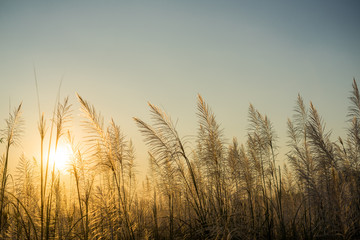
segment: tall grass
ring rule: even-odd
[[[23,155],[16,160],[10,152],[20,141],[19,137],[22,129],[21,104],[9,115],[0,138],[5,150],[1,157],[0,220],[0,239],[360,239],[360,233],[360,119],[360,96],[357,84],[354,79],[349,99],[347,135],[333,139],[314,103],[306,105],[302,97],[298,94],[292,117],[288,119],[288,143],[286,159],[282,159],[278,154],[278,138],[269,117],[259,112],[253,105],[249,105],[247,135],[244,143],[239,143],[236,138],[228,142],[212,110],[201,96],[197,97],[197,119],[198,131],[192,142],[184,141],[170,117],[165,111],[149,102],[150,122],[133,118],[148,147],[149,172],[142,183],[137,183],[137,160],[132,142],[112,118],[106,126],[103,118],[89,102],[77,94],[82,114],[82,127],[85,137],[78,138],[69,130],[72,109],[67,97],[61,103],[57,97],[51,119],[47,119],[45,113],[39,113],[39,144],[40,160]],[[62,138],[72,149],[72,156],[66,170],[58,170],[52,161],[50,152],[57,152]],[[10,160],[19,162],[14,173],[9,173],[8,167]]]
[[[10,147],[18,143],[21,132],[21,125],[22,121],[21,116],[21,111],[22,103],[12,112],[14,113],[9,113],[9,117],[6,121],[6,127],[1,133],[6,145],[5,148],[5,155],[2,159],[1,177],[2,181],[1,180],[0,199],[0,232],[2,237],[6,235],[4,231],[8,222],[7,201],[5,193],[6,193],[8,178],[9,177],[8,172],[8,165],[9,161]]]

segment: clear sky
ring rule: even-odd
[[[249,102],[271,119],[280,138],[280,145],[286,145],[286,118],[291,117],[297,94],[301,93],[307,103],[312,100],[334,135],[345,135],[344,131],[349,94],[353,76],[360,81],[360,1],[249,1],[39,1],[0,0],[0,120],[6,119],[11,104],[12,108],[23,100],[23,115],[26,122],[22,150],[31,157],[35,148],[39,148],[37,128],[38,111],[33,69],[36,68],[40,95],[41,109],[50,117],[60,79],[63,77],[62,96],[71,96],[75,126],[80,112],[75,92],[92,103],[105,116],[105,123],[112,116],[127,136],[133,139],[139,159],[138,165],[147,166],[146,150],[132,117],[135,116],[149,120],[147,101],[164,108],[177,123],[180,136],[195,135],[197,127],[196,116],[196,96],[199,92],[215,112],[229,142],[235,135],[242,143],[246,133]],[[6,126],[3,120],[0,127]]]

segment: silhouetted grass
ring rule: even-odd
[[[62,104],[57,98],[49,125],[44,113],[39,114],[39,140],[40,160],[21,155],[14,175],[8,173],[8,162],[16,160],[11,158],[9,153],[13,145],[20,142],[21,124],[21,104],[9,116],[0,138],[5,147],[5,151],[1,158],[0,219],[0,239],[360,239],[360,113],[360,95],[355,79],[349,101],[347,135],[334,141],[318,111],[312,102],[308,108],[299,94],[292,118],[288,119],[288,152],[282,166],[279,162],[276,133],[269,118],[258,111],[253,105],[249,105],[248,116],[249,122],[246,141],[241,145],[235,137],[228,145],[213,111],[199,94],[197,101],[198,130],[194,147],[182,139],[171,119],[163,110],[149,103],[151,122],[146,122],[138,118],[134,119],[149,149],[148,156],[150,172],[142,184],[137,183],[135,149],[131,140],[126,138],[122,130],[113,120],[106,126],[94,106],[78,95],[82,113],[82,124],[86,137],[77,141],[68,128],[71,117],[71,106],[67,97]],[[56,152],[60,139],[66,138],[73,151],[68,168],[70,181],[66,180],[51,162],[51,151]]]

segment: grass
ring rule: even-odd
[[[78,142],[68,128],[72,114],[72,108],[67,97],[61,103],[57,97],[51,119],[46,119],[39,109],[39,139],[40,159],[30,159],[25,155],[20,156],[16,170],[13,175],[8,172],[8,162],[17,160],[9,157],[14,145],[21,142],[22,123],[21,104],[10,114],[0,138],[5,150],[1,158],[0,219],[0,239],[7,239],[316,239],[360,239],[360,98],[360,94],[355,79],[349,99],[347,135],[334,141],[318,111],[312,102],[307,107],[298,95],[293,117],[288,120],[288,151],[286,159],[278,159],[277,136],[268,117],[260,113],[253,105],[249,105],[247,140],[241,144],[235,137],[229,145],[225,142],[222,129],[210,107],[199,94],[197,100],[198,131],[194,147],[183,141],[169,115],[161,109],[149,103],[151,122],[146,122],[138,118],[133,118],[148,147],[150,172],[143,183],[137,183],[135,149],[130,138],[126,138],[122,130],[112,119],[106,127],[98,110],[81,96],[77,95],[81,108],[85,138]],[[57,152],[60,139],[66,140],[73,150],[69,165],[70,181],[65,180],[52,162],[50,152]],[[286,164],[280,165],[280,160]]]

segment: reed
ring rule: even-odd
[[[68,97],[60,102],[58,93],[51,119],[40,112],[38,126],[40,159],[35,159],[21,154],[14,174],[9,173],[9,162],[14,160],[11,154],[14,146],[18,145],[22,131],[21,104],[9,115],[5,127],[1,132],[0,143],[4,145],[4,152],[0,159],[0,239],[7,239],[318,239],[360,239],[360,162],[360,93],[355,79],[350,94],[346,135],[333,140],[331,132],[325,128],[325,123],[312,101],[307,106],[301,96],[297,96],[293,114],[287,121],[288,137],[288,146],[285,160],[278,155],[278,138],[269,117],[259,112],[253,105],[249,105],[247,135],[244,143],[239,143],[235,137],[228,143],[214,113],[202,97],[198,94],[196,111],[198,131],[191,141],[184,141],[168,113],[149,102],[150,122],[133,118],[148,147],[149,172],[142,183],[137,183],[137,162],[134,145],[112,118],[107,125],[95,107],[78,94],[82,115],[81,126],[85,134],[84,138],[76,138],[69,128],[72,112]],[[70,172],[67,177],[51,163],[51,152],[59,152],[60,141],[63,137],[72,148],[71,160],[66,171]]]
[[[6,146],[5,149],[5,157],[3,158],[2,167],[1,177],[2,181],[1,180],[0,199],[0,226],[1,236],[4,237],[5,233],[4,231],[6,227],[7,216],[6,209],[7,204],[4,202],[7,200],[5,195],[7,186],[8,176],[9,178],[8,171],[8,165],[9,161],[10,147],[19,143],[20,137],[22,130],[22,124],[21,111],[22,103],[12,112],[14,113],[9,113],[9,117],[6,121],[6,127],[1,133],[2,137],[5,141]]]

